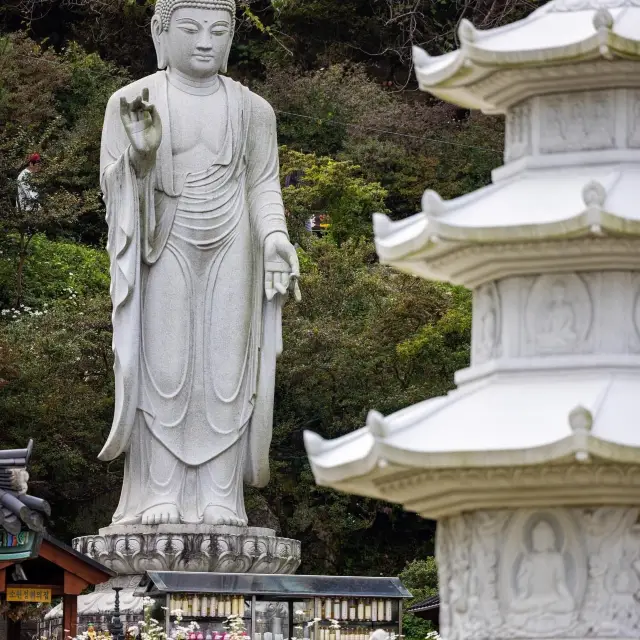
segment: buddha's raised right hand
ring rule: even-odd
[[[131,151],[133,164],[138,176],[143,177],[152,169],[155,163],[156,154],[162,139],[162,123],[159,115],[154,105],[149,103],[149,90],[145,88],[140,96],[130,103],[123,96],[120,101],[120,111],[121,119],[131,144]]]

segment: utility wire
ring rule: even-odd
[[[502,155],[502,151],[493,148],[454,142],[442,139],[419,136],[411,134],[406,134],[384,129],[368,127],[361,125],[331,120],[332,124],[385,134],[431,142],[471,149],[486,151]],[[326,122],[327,121],[319,117],[305,115],[274,109],[275,113],[311,120]]]
[[[436,138],[396,132],[391,130],[369,127],[361,125],[333,120],[326,120],[317,116],[312,116],[276,109],[273,110],[278,114],[294,117],[311,121],[321,121],[323,124],[328,122],[336,126],[341,126],[349,128],[356,128],[361,130],[393,136],[412,139],[444,145],[476,150],[496,154],[502,156],[502,151],[493,148],[476,145],[472,145]],[[40,61],[60,66],[62,66],[62,63],[42,57],[17,55],[18,58]],[[113,75],[103,72],[98,72],[94,76],[112,79]]]

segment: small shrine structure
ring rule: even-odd
[[[640,634],[640,432],[637,409],[640,395],[640,75],[640,3],[636,0],[552,0],[522,21],[482,32],[465,20],[459,26],[460,49],[436,58],[417,48],[413,55],[421,89],[460,106],[506,116],[505,164],[494,171],[491,185],[446,203],[434,191],[425,192],[421,214],[398,222],[375,216],[376,247],[382,262],[417,276],[465,285],[473,290],[472,366],[456,374],[457,388],[447,396],[428,400],[387,417],[372,411],[365,428],[331,442],[307,432],[306,445],[317,483],[351,493],[387,500],[438,522],[436,552],[439,569],[441,634],[446,640],[520,638],[637,638]]]
[[[63,615],[62,638],[75,637],[77,633],[77,597],[90,586],[106,582],[116,574],[99,563],[81,554],[47,534],[45,527],[45,518],[51,515],[50,505],[45,501],[27,494],[29,477],[27,467],[33,446],[31,441],[28,447],[22,450],[0,451],[0,598],[3,609],[9,614],[9,607],[13,605],[33,603],[49,604],[55,597],[62,597]],[[7,615],[6,640],[21,640],[21,623]]]

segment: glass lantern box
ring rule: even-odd
[[[230,616],[242,616],[247,635],[252,640],[367,640],[373,631],[380,628],[395,636],[402,636],[402,601],[412,596],[397,578],[381,577],[347,577],[161,572],[147,572],[137,594],[155,598],[163,614],[169,637],[176,621],[175,611],[181,610],[183,627],[196,620],[200,628],[195,640],[225,640],[226,632],[225,623]]]

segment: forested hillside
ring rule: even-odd
[[[240,20],[229,73],[268,99],[277,111],[283,176],[304,176],[283,189],[292,232],[301,249],[303,302],[288,304],[285,315],[285,350],[278,372],[272,482],[266,490],[247,492],[251,524],[272,527],[303,542],[303,572],[397,574],[409,560],[432,554],[434,525],[386,504],[316,488],[303,450],[302,431],[311,428],[327,438],[361,427],[370,408],[387,413],[452,388],[454,371],[468,363],[470,333],[470,299],[468,291],[401,275],[377,264],[372,242],[371,214],[381,210],[398,219],[418,211],[423,190],[430,187],[449,199],[485,184],[501,161],[502,122],[445,105],[418,92],[411,74],[411,46],[418,43],[435,55],[456,45],[456,26],[463,16],[483,27],[514,20],[533,8],[527,0],[436,0],[254,0],[239,7]],[[24,446],[34,436],[33,491],[53,504],[52,532],[66,540],[108,524],[121,487],[122,461],[107,466],[95,459],[111,425],[113,394],[108,262],[104,248],[106,229],[98,179],[100,134],[106,100],[120,85],[154,71],[155,59],[149,29],[153,2],[141,0],[3,0],[0,9],[0,432],[0,447]],[[33,151],[42,154],[43,170],[36,178],[44,206],[39,214],[18,213],[15,207],[16,177]],[[327,237],[319,240],[304,230],[304,222],[313,214],[327,214],[332,226]]]

